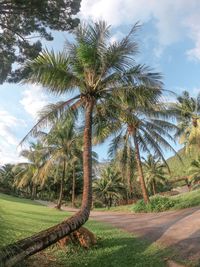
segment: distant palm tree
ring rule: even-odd
[[[141,159],[141,151],[144,151],[150,154],[150,150],[158,157],[159,157],[167,164],[163,155],[162,147],[169,149],[176,153],[176,152],[168,141],[174,141],[174,139],[169,132],[176,129],[175,125],[165,119],[166,115],[164,106],[159,104],[160,96],[161,92],[157,90],[148,90],[142,87],[136,87],[134,91],[138,94],[127,93],[129,94],[122,94],[115,97],[115,102],[110,103],[108,108],[98,107],[101,109],[102,115],[97,117],[96,134],[96,139],[100,142],[112,134],[114,137],[111,143],[109,151],[109,156],[115,155],[118,150],[123,148],[126,145],[132,146],[135,152],[135,156],[137,172],[141,186],[143,196],[145,203],[149,203],[149,198],[145,182]]]
[[[38,132],[35,136],[40,136],[44,146],[48,155],[46,162],[40,172],[41,183],[44,183],[47,178],[47,174],[53,171],[56,173],[62,167],[62,174],[60,180],[60,191],[57,206],[56,206],[59,210],[62,204],[64,184],[64,181],[66,177],[66,173],[72,162],[74,163],[77,156],[81,157],[82,151],[82,147],[78,146],[78,141],[80,144],[80,138],[75,131],[75,123],[72,118],[68,118],[57,122],[47,135],[42,132]]]
[[[191,184],[194,185],[195,183],[200,181],[200,157],[199,155],[198,159],[192,161],[191,164],[190,168],[189,169],[189,179]]]
[[[123,196],[122,195],[124,191],[125,187],[124,187],[120,173],[113,169],[113,167],[109,166],[107,168],[102,171],[100,179],[96,179],[93,184],[93,189],[96,196],[103,201],[108,208],[110,208],[112,205],[114,200],[116,200]]]
[[[147,187],[148,188],[153,191],[154,196],[157,192],[157,188],[156,190],[157,184],[166,184],[166,180],[167,174],[166,169],[166,165],[161,163],[160,160],[161,159],[157,159],[151,155],[148,155],[147,159],[144,161],[143,162],[143,166],[145,179]]]
[[[128,199],[132,198],[133,194],[133,188],[132,184],[134,176],[135,168],[135,153],[130,142],[127,142],[127,140],[124,140],[124,143],[123,143],[121,148],[117,151],[116,152],[114,156],[111,152],[111,155],[109,155],[113,160],[114,166],[116,166],[116,167],[121,174],[123,178],[124,184],[126,184],[126,196],[128,202]]]
[[[18,164],[14,166],[13,170],[15,173],[15,180],[14,185],[18,188],[23,188],[30,187],[31,196],[31,200],[35,198],[37,193],[37,186],[39,185],[40,177],[40,173],[41,169],[44,164],[45,160],[45,156],[42,144],[38,142],[39,143],[31,143],[30,148],[25,150],[21,151],[20,155],[27,159],[27,162],[19,163]]]
[[[186,146],[186,150],[187,152],[190,148],[198,146],[200,149],[200,94],[197,95],[197,97],[191,97],[187,91],[184,91],[181,96],[177,97],[177,102],[175,103],[170,104],[170,107],[169,112],[177,118],[178,124],[178,130],[176,133],[176,137],[178,137],[180,141],[180,143],[185,145]]]
[[[13,169],[14,165],[12,164],[6,164],[0,167],[0,186],[1,186],[6,190],[10,191],[14,190],[14,183],[15,175],[13,171]]]
[[[109,42],[110,34],[110,30],[106,23],[101,21],[96,23],[87,25],[82,23],[73,31],[74,39],[73,43],[67,43],[65,51],[56,54],[53,52],[45,51],[38,56],[35,60],[29,62],[26,66],[26,72],[30,74],[27,82],[41,85],[55,95],[61,95],[66,96],[66,93],[73,91],[74,95],[70,100],[66,100],[50,106],[44,110],[38,122],[28,135],[33,134],[40,127],[51,124],[52,119],[63,117],[70,113],[74,113],[79,109],[84,115],[83,154],[83,178],[84,182],[82,203],[81,210],[71,218],[58,225],[35,236],[34,239],[30,238],[24,240],[17,243],[23,253],[16,251],[16,243],[12,250],[12,256],[18,261],[29,255],[33,254],[47,247],[78,228],[88,220],[92,202],[92,162],[91,157],[92,145],[91,141],[92,133],[93,113],[96,108],[97,103],[102,102],[103,104],[108,97],[114,97],[121,89],[134,91],[132,85],[139,84],[147,86],[160,88],[160,74],[151,72],[148,68],[143,65],[137,65],[134,60],[134,56],[138,51],[138,47],[136,42],[132,38],[138,26],[134,26],[128,35],[124,37],[121,41]],[[36,242],[41,245],[36,246]]]

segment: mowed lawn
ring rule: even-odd
[[[169,258],[169,252],[156,246],[140,240],[125,232],[105,224],[93,221],[89,221],[87,224],[88,229],[89,229],[96,234],[98,241],[96,246],[88,250],[72,246],[62,250],[55,246],[48,249],[37,257],[33,257],[31,261],[26,262],[24,266],[37,266],[60,267],[58,266],[75,267],[85,266],[94,267],[104,266],[113,267],[130,267],[134,266],[141,267],[159,267],[166,266],[166,258]],[[69,214],[42,206],[30,200],[16,198],[2,194],[0,194],[0,247],[13,242],[19,239],[29,236],[34,233],[53,225],[59,222],[67,216],[69,216]],[[43,263],[38,261],[42,260],[45,259]]]

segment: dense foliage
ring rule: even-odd
[[[164,211],[169,210],[169,209],[174,207],[176,203],[176,200],[174,199],[157,195],[159,196],[155,196],[150,199],[150,203],[146,204],[145,204],[144,200],[139,200],[133,207],[133,211],[136,212],[160,212]]]
[[[0,37],[0,83],[3,83],[6,79],[9,81],[18,81],[25,73],[19,68],[13,66],[14,63],[18,63],[19,65],[28,59],[32,59],[36,57],[42,49],[41,38],[48,40],[52,40],[53,38],[49,30],[59,30],[66,31],[72,29],[78,25],[79,21],[78,19],[72,17],[79,11],[80,5],[80,0],[25,0],[13,0],[7,1],[2,0],[0,3],[0,26],[1,30]]]

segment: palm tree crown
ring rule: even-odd
[[[188,91],[184,91],[181,96],[178,97],[176,103],[170,105],[170,108],[169,112],[175,116],[178,122],[178,129],[175,136],[180,138],[180,143],[185,145],[186,146],[186,150],[189,150],[194,145],[198,145],[200,148],[200,94],[195,98],[190,96]]]
[[[167,174],[165,170],[166,170],[166,165],[165,165],[161,163],[159,158],[157,159],[153,156],[152,155],[148,155],[147,159],[143,162],[144,170],[144,174],[146,183],[148,188],[152,191],[155,196],[156,192],[156,185],[160,183],[161,184],[165,184],[166,182],[166,176]]]

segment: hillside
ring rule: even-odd
[[[182,160],[182,163],[180,160],[177,156],[170,157],[167,161],[168,164],[173,175],[176,176],[183,176],[188,174],[188,170],[190,166],[191,161],[197,158],[198,154],[198,150],[194,150],[194,149],[189,152],[191,153],[187,153],[186,154],[185,149],[182,149],[178,151],[178,153],[180,156]]]

